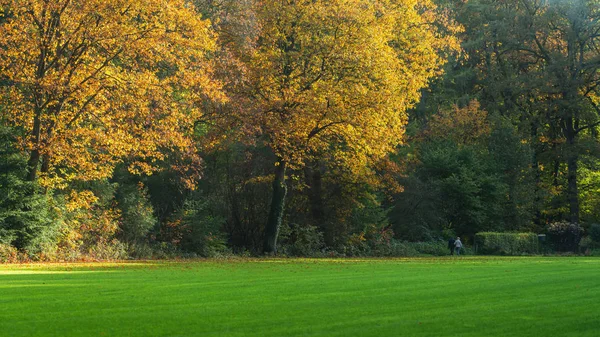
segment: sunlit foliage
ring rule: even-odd
[[[0,4],[0,79],[6,83],[1,88],[0,103],[8,121],[25,129],[25,134],[19,142],[28,155],[29,180],[40,178],[45,186],[63,186],[66,181],[103,179],[111,176],[115,165],[127,158],[132,172],[151,172],[154,160],[164,159],[164,148],[176,148],[193,155],[193,143],[189,136],[195,120],[200,116],[199,103],[207,98],[221,98],[217,82],[212,79],[209,55],[216,47],[210,23],[202,19],[184,0],[148,0],[32,1],[2,0]]]

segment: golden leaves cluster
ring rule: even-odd
[[[55,186],[70,179],[91,180],[109,177],[115,165],[126,159],[134,163],[130,168],[137,172],[151,172],[154,161],[164,159],[164,149],[181,149],[194,154],[191,136],[194,124],[201,114],[200,105],[204,99],[223,99],[219,83],[213,77],[210,55],[216,48],[216,39],[209,22],[202,19],[185,0],[89,0],[83,1],[61,0],[0,0],[0,51],[0,78],[6,83],[1,90],[0,102],[5,119],[24,130],[27,134],[22,140],[23,148],[30,152],[39,151],[47,161],[44,178],[47,184]]]
[[[191,136],[195,124],[202,116],[202,105],[207,101],[226,102],[221,85],[215,78],[214,56],[220,56],[220,64],[232,68],[218,74],[225,84],[230,99],[225,112],[226,126],[250,139],[263,139],[276,155],[293,167],[299,167],[314,156],[327,156],[331,163],[362,171],[368,163],[383,157],[403,141],[407,112],[420,99],[420,92],[442,68],[445,52],[459,48],[452,32],[460,30],[430,0],[268,0],[243,2],[243,21],[236,25],[226,16],[220,21],[231,30],[218,41],[209,20],[203,20],[190,2],[183,0],[0,0],[0,78],[4,83],[0,97],[4,119],[26,130],[21,145],[30,153],[39,152],[43,177],[47,185],[58,186],[66,181],[102,179],[110,176],[115,165],[127,160],[133,173],[148,173],[173,150],[194,158],[191,163],[199,163]],[[213,141],[229,139],[224,132]]]
[[[293,167],[301,166],[314,155],[328,156],[331,161],[361,171],[370,161],[380,159],[395,148],[403,139],[408,110],[419,100],[421,91],[440,70],[444,63],[443,52],[458,48],[458,42],[438,29],[441,15],[431,1],[401,0],[298,0],[276,1],[255,1],[254,13],[259,31],[253,45],[241,59],[244,64],[243,84],[236,87],[240,106],[234,110],[242,124],[241,130],[252,130],[264,136],[275,154]]]
[[[444,109],[439,111],[430,121],[428,127],[424,132],[425,137],[451,140],[460,145],[466,145],[473,144],[491,134],[491,126],[488,120],[486,111],[481,109],[479,101],[473,100],[463,107],[455,106],[450,109]]]

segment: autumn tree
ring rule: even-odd
[[[596,46],[600,41],[600,1],[579,1],[571,3],[560,3],[549,5],[533,2],[526,7],[527,15],[531,18],[534,30],[530,44],[523,47],[523,52],[534,55],[542,63],[552,87],[546,93],[546,99],[554,103],[550,105],[549,117],[559,133],[559,136],[565,140],[564,151],[564,160],[567,166],[567,197],[569,205],[569,221],[578,224],[580,211],[579,200],[578,167],[582,151],[580,143],[586,132],[590,132],[600,125],[600,109],[598,105],[598,89],[600,65],[600,52]]]
[[[407,154],[399,159],[405,167],[404,176],[398,180],[405,188],[393,198],[390,220],[396,234],[408,240],[425,241],[437,238],[444,232],[446,236],[452,233],[471,239],[477,231],[494,230],[526,230],[530,228],[531,183],[528,171],[530,156],[528,145],[521,142],[521,137],[508,118],[491,115],[481,109],[478,101],[474,100],[464,107],[455,106],[448,109],[441,109],[426,121],[426,125],[409,138],[402,150]],[[414,120],[410,127],[415,127]]]
[[[420,91],[437,72],[444,59],[438,52],[456,42],[439,34],[436,26],[441,23],[432,3],[412,0],[402,1],[325,0],[313,1],[293,0],[289,1],[256,1],[249,6],[253,26],[258,28],[255,34],[247,34],[244,45],[237,44],[243,51],[236,54],[244,71],[239,81],[228,86],[232,93],[232,117],[239,123],[236,129],[244,132],[248,139],[260,141],[270,148],[274,156],[273,191],[269,215],[265,228],[264,252],[274,252],[287,194],[286,169],[299,169],[316,156],[320,156],[328,161],[344,164],[355,172],[366,170],[367,164],[386,155],[402,142],[406,120],[406,110],[414,105],[420,97]]]
[[[59,186],[71,180],[92,180],[110,177],[115,165],[127,158],[132,172],[150,172],[153,161],[163,159],[165,155],[160,149],[177,149],[194,156],[193,142],[189,136],[200,114],[199,103],[208,98],[222,98],[218,86],[212,77],[209,55],[217,46],[209,22],[200,18],[188,2],[181,0],[95,0],[83,1],[61,0],[1,0],[0,8],[0,78],[2,82],[0,103],[5,120],[26,132],[19,142],[28,155],[28,180],[40,181],[46,186]]]
[[[465,10],[465,24],[473,35],[472,39],[480,48],[471,54],[479,60],[478,68],[485,79],[480,83],[483,94],[480,101],[488,111],[495,111],[513,117],[516,123],[524,126],[534,147],[533,164],[541,178],[544,166],[552,168],[552,188],[559,189],[561,170],[566,169],[566,184],[565,192],[570,222],[579,222],[579,190],[578,175],[581,156],[590,152],[585,143],[594,143],[600,125],[598,104],[598,75],[600,54],[598,50],[600,3],[592,0],[564,1],[542,1],[534,0],[501,2],[482,0],[472,2]]]

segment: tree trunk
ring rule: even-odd
[[[322,202],[322,181],[321,173],[316,163],[311,164],[313,165],[306,165],[304,169],[305,179],[308,190],[309,204],[312,218],[317,226],[319,226],[324,214]]]
[[[567,144],[567,179],[568,183],[567,188],[567,194],[569,205],[569,221],[572,223],[579,223],[579,210],[578,187],[577,175],[578,165],[578,151],[575,145],[576,134],[572,116],[565,119],[565,133]]]
[[[40,161],[41,157],[41,153],[39,148],[41,140],[41,108],[36,107],[34,113],[34,121],[31,138],[33,145],[27,164],[28,175],[27,176],[28,181],[36,181],[38,168]]]
[[[322,189],[322,178],[321,171],[319,167],[315,167],[312,171],[312,180],[311,191],[312,199],[311,197],[312,214],[315,219],[319,223],[320,227],[323,220],[324,212],[323,208]]]
[[[533,208],[534,222],[540,231],[543,227],[543,222],[541,208],[542,208],[541,187],[540,189],[541,181],[541,171],[538,156],[537,135],[537,126],[532,122],[531,129],[531,138],[533,139],[532,156],[532,162],[531,164],[534,171],[534,185]]]
[[[38,166],[40,161],[40,157],[41,157],[39,149],[35,149],[31,151],[28,161],[27,166],[28,173],[27,178],[27,180],[32,182],[36,181],[37,177]]]
[[[577,160],[577,156],[578,155],[574,154],[569,156],[567,163],[568,169],[568,187],[567,191],[570,209],[570,223],[579,223],[579,210],[578,190],[577,171],[578,167]]]
[[[50,155],[46,154],[45,154],[43,155],[42,156],[42,162],[41,166],[40,171],[42,174],[47,173],[49,172],[50,164]]]
[[[282,159],[278,157],[273,184],[273,191],[271,204],[268,218],[265,229],[264,247],[263,249],[265,254],[277,253],[277,240],[280,227],[282,222],[285,200],[287,192],[287,186],[285,180],[286,162]]]

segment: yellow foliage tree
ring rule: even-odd
[[[164,158],[163,148],[176,149],[193,154],[191,135],[194,123],[200,116],[199,103],[206,99],[222,99],[218,83],[213,78],[209,56],[216,48],[216,39],[207,20],[202,20],[189,3],[183,0],[0,0],[0,79],[5,84],[1,86],[0,101],[5,120],[23,129],[25,135],[21,140],[22,147],[29,153],[28,174],[30,180],[40,180],[45,186],[56,187],[72,180],[91,180],[109,177],[115,165],[127,158],[133,172],[151,172],[153,161]]]
[[[287,167],[299,168],[315,156],[325,154],[329,159],[359,173],[370,163],[383,157],[402,142],[407,116],[406,111],[419,101],[420,92],[439,71],[444,59],[440,51],[457,48],[458,42],[450,36],[444,35],[439,27],[449,22],[436,9],[431,1],[403,0],[266,0],[253,2],[248,8],[253,12],[244,16],[253,20],[249,26],[257,28],[254,35],[243,30],[244,38],[237,53],[242,69],[239,80],[228,84],[235,97],[232,116],[241,124],[236,129],[261,138],[274,153],[276,160],[271,207],[265,231],[264,252],[274,252],[286,196],[285,172]],[[458,27],[445,25],[451,30]]]
[[[481,109],[479,101],[473,99],[469,104],[462,108],[456,105],[450,109],[440,110],[437,114],[433,116],[427,128],[423,135],[430,138],[450,139],[460,145],[472,144],[484,137],[489,136],[491,129],[490,124],[487,118],[488,115],[486,111]]]

